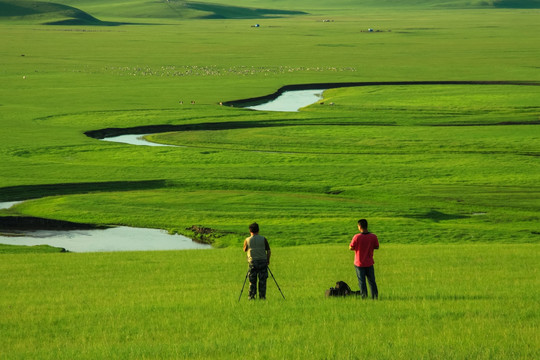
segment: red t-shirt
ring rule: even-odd
[[[352,239],[350,246],[355,252],[355,256],[354,265],[361,267],[368,267],[374,265],[373,254],[374,249],[379,249],[379,244],[378,239],[376,235],[371,233],[357,233]]]

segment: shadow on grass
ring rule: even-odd
[[[126,25],[131,23],[112,22],[102,21],[94,17],[88,13],[75,7],[59,3],[44,1],[36,1],[28,0],[24,1],[14,0],[0,0],[0,19],[5,18],[48,19],[61,19],[46,21],[41,24],[46,25],[89,26],[113,26]],[[273,18],[294,15],[303,15],[308,14],[302,11],[297,11],[273,9],[254,8],[197,2],[181,2],[179,6],[202,12],[203,14],[198,18],[207,19],[248,19]],[[183,18],[183,11],[176,11],[174,7],[167,3],[177,14],[179,18]]]
[[[121,181],[99,182],[73,183],[46,184],[38,185],[25,185],[6,187],[0,188],[0,201],[13,201],[33,199],[49,196],[64,195],[82,194],[94,192],[101,192],[124,191],[140,190],[157,189],[167,187],[166,180],[149,180],[145,181]]]
[[[540,8],[540,0],[492,0],[492,6],[496,8],[525,9],[536,9]]]
[[[106,229],[108,227],[104,226],[82,223],[78,223],[67,221],[25,216],[0,216],[0,229],[3,231],[8,231],[8,234],[3,234],[9,236],[9,231],[18,230],[78,230]],[[17,236],[16,234],[11,236]]]
[[[170,132],[193,131],[222,130],[249,129],[250,128],[264,128],[289,126],[298,126],[321,125],[320,123],[307,123],[303,122],[298,124],[291,122],[298,119],[288,119],[285,121],[281,120],[267,121],[243,121],[221,122],[208,122],[195,124],[177,125],[149,125],[126,128],[108,128],[86,131],[84,134],[89,137],[96,139],[101,139],[123,135],[138,135]],[[394,123],[367,122],[355,123],[355,125],[366,125],[389,126],[394,126]],[[351,125],[351,122],[325,122],[324,125],[336,126],[343,125]]]
[[[450,220],[454,220],[470,218],[471,217],[466,215],[446,214],[433,209],[423,214],[420,214],[410,215],[406,217],[420,219],[431,220],[435,222]]]
[[[221,5],[208,3],[190,2],[186,2],[185,6],[191,9],[210,13],[209,15],[203,16],[200,18],[211,19],[254,19],[272,17],[279,17],[289,15],[304,15],[308,13],[300,11],[295,11],[272,9],[250,8],[245,7]]]

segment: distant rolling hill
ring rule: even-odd
[[[23,19],[34,20],[45,24],[66,25],[118,25],[118,23],[106,22],[102,21],[87,13],[79,9],[63,4],[40,1],[27,1],[5,0],[0,0],[0,20],[5,19]]]
[[[312,9],[356,9],[368,7],[449,8],[515,8],[519,9],[540,8],[540,0],[317,0],[296,0],[292,2],[288,0],[215,0],[210,2],[202,1],[164,0],[58,0],[54,2],[26,0],[0,0],[0,21],[13,19],[46,24],[65,25],[118,25],[122,23],[103,21],[95,17],[122,19],[191,19],[195,18],[208,19],[253,19],[307,14]],[[76,3],[78,7],[72,7]]]
[[[164,0],[152,1],[140,0],[122,1],[112,0],[105,2],[99,0],[91,1],[82,0],[77,2],[79,7],[91,10],[84,11],[69,5],[73,1],[67,0],[59,0],[55,2],[24,0],[0,0],[0,20],[13,19],[40,22],[44,24],[65,25],[116,25],[120,23],[108,22],[100,20],[89,13],[95,10],[102,16],[108,16],[133,19],[142,18],[154,18],[158,19],[175,18],[238,19],[252,19],[307,14],[302,11],[252,7],[243,7],[234,5],[174,0]]]
[[[317,6],[321,3],[328,3],[335,7],[346,7],[350,8],[357,7],[387,7],[416,8],[526,8],[540,8],[540,0],[325,0],[317,2]],[[288,0],[274,0],[272,3],[276,6]],[[309,0],[296,0],[295,4],[304,3],[307,5]]]

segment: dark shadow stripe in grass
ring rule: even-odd
[[[166,180],[148,180],[146,181],[121,181],[99,182],[71,183],[48,184],[34,185],[27,185],[13,186],[0,188],[0,201],[12,201],[34,199],[49,196],[66,195],[81,194],[93,192],[103,192],[140,190],[157,189],[167,187]]]
[[[78,223],[67,221],[25,216],[0,216],[0,231],[15,230],[81,230],[104,229],[108,227],[102,226],[83,223]]]
[[[423,214],[422,214],[409,215],[405,217],[420,219],[431,220],[435,222],[443,221],[448,220],[453,220],[470,218],[470,216],[462,215],[450,214],[446,214],[436,210],[431,210]]]
[[[283,126],[286,124],[282,122],[269,122],[247,121],[231,122],[207,122],[195,124],[179,125],[157,125],[139,126],[127,128],[109,128],[87,131],[84,135],[97,139],[102,139],[108,137],[131,134],[136,135],[140,134],[157,133],[180,131],[213,130],[220,130],[239,129],[261,127]]]
[[[272,121],[244,121],[222,122],[207,122],[195,124],[179,125],[154,125],[140,126],[125,128],[108,128],[86,131],[84,134],[91,138],[98,139],[123,135],[137,135],[163,133],[167,132],[188,131],[226,130],[275,127],[292,126],[297,126],[324,125],[329,126],[352,125],[392,126],[396,123],[369,122],[355,123],[345,122],[305,123],[307,122],[297,123],[292,122],[299,119],[289,119],[285,121],[280,120]],[[206,148],[209,146],[203,146]]]
[[[212,19],[255,19],[273,17],[271,18],[293,15],[305,15],[308,13],[301,11],[297,11],[273,9],[253,8],[208,3],[196,2],[186,2],[185,7],[200,11],[206,12],[209,14],[201,16],[201,18]]]
[[[484,1],[480,3],[483,4],[491,5],[495,8],[523,9],[536,9],[540,8],[540,0],[494,0],[491,2]]]

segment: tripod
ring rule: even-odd
[[[267,267],[267,268],[271,275],[275,283],[283,298],[284,299],[285,299],[284,295],[273,274],[269,267]],[[245,285],[247,279],[249,274],[249,268],[246,274],[245,279],[243,284],[242,289],[240,293],[238,301],[240,301]]]

